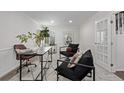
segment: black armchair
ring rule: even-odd
[[[69,68],[67,67],[69,63],[68,61],[58,60],[57,61],[57,69],[56,67],[57,75],[57,82],[59,79],[59,75],[63,76],[73,81],[80,81],[86,77],[87,75],[89,77],[88,75],[90,72],[91,76],[90,77],[93,77],[93,81],[95,81],[95,68],[93,62],[93,58],[90,50],[86,51],[83,55],[82,53],[82,56],[77,64],[73,63],[71,63],[76,65],[76,66],[72,68]],[[59,65],[59,62],[61,62],[61,65]]]
[[[69,44],[69,46],[66,46],[60,47],[59,51],[60,53],[60,60],[62,58],[61,55],[63,55],[69,59],[69,57],[71,57],[77,52],[79,48],[78,49],[79,44]],[[66,50],[62,51],[63,48],[66,48]]]

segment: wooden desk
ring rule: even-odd
[[[35,53],[31,52],[33,53],[22,53],[18,55],[20,55],[20,81],[22,81],[22,62],[22,58],[21,57],[24,56],[39,56],[40,57],[41,69],[40,73],[38,74],[34,80],[39,81],[43,81],[44,76],[43,73],[44,67],[43,66],[43,62],[46,62],[48,61],[43,61],[43,57],[45,53],[46,55],[47,51],[51,56],[51,60],[49,61],[48,62],[52,62],[52,47],[44,47],[42,48]],[[37,78],[38,78],[41,73],[41,80],[37,80]],[[27,80],[23,80],[24,81],[29,81]]]

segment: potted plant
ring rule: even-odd
[[[49,36],[50,38],[49,30],[47,26],[42,26],[42,30],[39,30],[43,33],[45,44],[49,44]]]
[[[34,37],[33,40],[34,38],[35,42],[39,48],[41,46],[41,42],[44,40],[44,36],[42,32],[41,31],[37,31],[39,32],[33,33]]]

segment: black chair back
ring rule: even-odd
[[[77,52],[79,45],[80,44],[69,44],[68,48],[69,47],[73,49],[72,50],[75,54]]]

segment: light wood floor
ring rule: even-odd
[[[122,79],[124,80],[124,71],[116,71],[115,74],[116,75]]]

